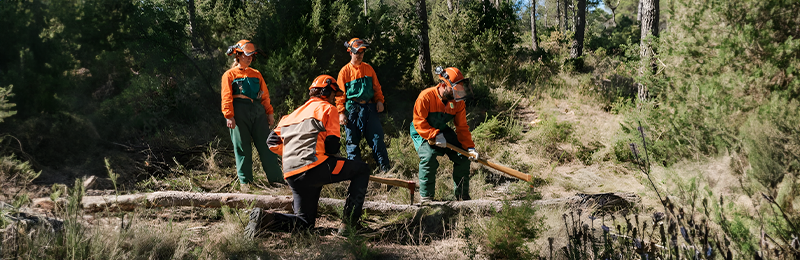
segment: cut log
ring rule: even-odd
[[[169,191],[149,193],[114,196],[84,196],[82,200],[83,209],[88,213],[104,211],[131,211],[138,207],[175,207],[184,206],[210,208],[218,208],[224,206],[235,208],[247,208],[258,207],[266,209],[273,209],[292,210],[293,198],[289,196],[258,195],[234,193],[204,193]],[[620,208],[628,208],[642,201],[637,195],[630,193],[605,193],[603,194],[577,194],[571,197],[534,201],[532,205],[545,206],[564,206],[599,209]],[[369,201],[365,202],[363,208],[371,214],[380,214],[415,211],[423,207],[440,207],[454,210],[478,212],[499,212],[503,206],[503,201],[487,200],[470,200],[468,201],[455,201],[433,202],[425,206],[416,205],[403,205],[390,203]],[[333,210],[344,207],[344,199],[319,198],[319,207],[324,210]],[[34,207],[49,209],[55,208],[55,204],[67,203],[65,199],[60,199],[55,202],[48,198],[33,199]],[[516,206],[523,205],[524,201],[511,201],[510,206]]]

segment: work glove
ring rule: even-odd
[[[480,156],[476,149],[474,148],[469,148],[468,150],[470,155],[469,159],[473,161],[477,161],[480,160]]]
[[[445,138],[442,133],[440,133],[436,135],[434,145],[435,145],[442,148],[446,148],[447,143]]]

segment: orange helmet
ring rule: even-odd
[[[322,95],[325,96],[329,96],[335,92],[342,92],[338,85],[335,78],[331,76],[327,75],[320,75],[314,79],[309,89],[318,88],[324,88]],[[330,90],[327,89],[330,88]]]
[[[370,45],[363,40],[358,38],[352,38],[352,39],[344,43],[344,45],[350,53],[354,53],[363,48],[364,50],[365,48]]]
[[[236,53],[242,53],[247,56],[251,56],[257,52],[256,46],[248,40],[243,39],[238,42],[234,45],[233,46],[229,46],[227,52],[225,53],[229,56],[232,55]]]
[[[464,77],[460,70],[454,67],[444,68],[440,66],[435,69],[435,73],[438,75],[440,82],[452,88],[453,92],[453,99],[456,101],[461,101],[465,100],[472,91],[469,79]]]

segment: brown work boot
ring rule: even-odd
[[[249,218],[249,222],[244,231],[247,238],[252,238],[262,236],[269,228],[275,224],[274,217],[274,212],[266,211],[260,208],[254,208],[250,213]]]

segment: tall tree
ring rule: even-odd
[[[201,48],[197,40],[197,29],[198,29],[196,21],[196,12],[195,1],[193,0],[188,0],[188,7],[187,5],[188,12],[190,36],[192,47],[193,49],[197,49]]]
[[[611,10],[612,14],[612,20],[615,27],[616,27],[617,23],[616,22],[616,10],[619,6],[620,4],[620,0],[616,0],[616,4],[613,4],[614,0],[603,0],[606,6]]]
[[[574,39],[573,39],[570,53],[570,57],[574,59],[575,58],[582,56],[583,47],[584,43],[584,33],[586,24],[585,20],[586,0],[577,0],[577,14],[575,18],[575,30]]]
[[[558,28],[560,32],[563,29],[561,15],[561,0],[556,0],[557,9],[556,10],[556,18],[558,22]]]
[[[660,12],[659,8],[660,0],[641,0],[641,33],[640,52],[641,62],[640,75],[644,75],[648,69],[652,70],[652,73],[655,73],[657,69],[657,65],[653,59],[656,53],[652,46],[652,39],[659,37],[659,18]],[[638,84],[639,89],[638,94],[640,99],[644,100],[647,96],[647,88],[642,84]]]
[[[429,43],[429,35],[428,33],[429,29],[427,13],[426,2],[425,0],[416,0],[416,12],[420,24],[418,38],[418,53],[419,51],[418,59],[419,71],[422,81],[426,83],[433,83],[433,80],[431,66],[431,59]]]
[[[533,51],[537,51],[538,49],[538,43],[536,25],[536,0],[529,0],[530,2],[530,7],[531,31],[531,35],[532,47]]]
[[[638,3],[637,12],[637,16],[636,20],[639,21],[641,21],[642,17],[643,7],[643,0],[639,0]]]
[[[564,24],[564,29],[565,31],[569,29],[567,28],[570,28],[569,23],[569,14],[570,0],[563,0],[563,6],[564,6],[563,10],[564,16],[563,14]]]

